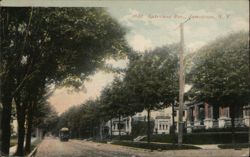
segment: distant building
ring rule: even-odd
[[[170,126],[172,125],[171,122],[171,117],[169,116],[156,116],[155,119],[154,133],[157,134],[169,134],[170,132]]]
[[[120,127],[120,131],[121,135],[127,135],[131,133],[132,125],[131,127],[132,123],[132,118],[130,117],[121,117],[120,120],[120,126],[119,124],[119,119],[117,118],[112,119],[112,121],[109,121],[106,123],[106,128],[108,128],[108,134],[111,135],[111,124],[112,126],[112,135],[119,135],[119,127]],[[112,122],[112,125],[111,123]]]

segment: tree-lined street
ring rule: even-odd
[[[249,156],[250,150],[250,66],[249,39],[249,23],[245,24],[249,9],[241,9],[247,2],[235,3],[230,2],[229,7],[225,7],[228,3],[222,3],[215,7],[213,3],[199,3],[204,10],[197,10],[196,3],[187,7],[179,2],[174,4],[166,3],[164,7],[159,4],[151,8],[144,4],[136,10],[126,7],[117,11],[117,7],[18,7],[0,7],[0,27],[0,133],[0,156],[24,156],[29,155],[33,148],[38,147],[36,157],[164,157],[238,157]],[[76,95],[80,93],[84,94],[71,99],[63,94],[59,95],[60,100],[50,101],[51,97],[60,89]],[[105,75],[97,76],[99,72],[112,75],[109,79],[105,81]],[[186,51],[189,45],[197,48],[191,51]],[[93,80],[94,87],[86,86]],[[238,13],[231,18],[228,13]],[[62,108],[62,112],[58,112],[55,108]],[[61,104],[70,99],[66,106]],[[177,9],[181,4],[184,8]],[[157,14],[159,8],[161,16]],[[173,31],[180,30],[180,34]],[[123,60],[127,63],[122,65]],[[37,140],[31,141],[32,137]],[[179,10],[188,11],[184,13]]]
[[[209,149],[205,150],[187,150],[165,151],[153,151],[133,148],[108,144],[98,143],[87,141],[71,140],[68,142],[61,142],[55,138],[47,137],[41,144],[38,148],[36,157],[93,157],[148,157],[203,157],[243,157],[247,152],[248,154],[248,149],[236,150],[232,149],[228,149],[227,151],[223,150]]]

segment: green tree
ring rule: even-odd
[[[125,78],[126,84],[130,91],[130,98],[139,104],[142,104],[142,109],[146,109],[148,113],[147,119],[148,123],[148,132],[147,134],[148,138],[148,142],[150,142],[150,111],[164,107],[171,104],[174,100],[174,99],[178,94],[178,72],[177,74],[178,67],[178,63],[177,52],[178,48],[174,45],[170,45],[172,46],[167,46],[155,49],[150,52],[147,52],[143,55],[139,57],[134,57],[137,59],[132,60],[127,71]]]
[[[121,117],[134,115],[136,112],[141,110],[139,104],[135,105],[134,100],[133,102],[130,96],[130,92],[125,83],[121,78],[116,77],[112,83],[103,90],[100,99],[102,107],[101,105],[101,107],[104,114],[102,114],[102,116],[108,118],[106,119],[112,120],[112,118],[117,118],[119,119],[118,126],[121,126],[120,125],[120,123]],[[121,135],[120,127],[118,127],[119,131],[119,138]],[[112,129],[112,124],[111,127],[110,129]]]
[[[229,35],[225,37],[220,38],[208,44],[199,50],[196,55],[192,69],[188,75],[188,79],[193,85],[192,89],[190,94],[194,100],[199,101],[204,101],[213,104],[213,105],[228,106],[230,107],[230,113],[232,128],[232,142],[234,143],[235,140],[234,135],[234,121],[236,109],[243,105],[247,105],[250,101],[250,78],[248,69],[249,63],[249,46],[248,33],[244,32],[237,32]]]
[[[57,124],[59,120],[59,118],[58,114],[55,109],[50,103],[45,100],[40,100],[37,105],[34,111],[33,116],[34,114],[33,122],[33,126],[34,128],[38,128],[42,130],[46,133],[51,133],[54,135],[56,135],[57,131],[55,127]]]
[[[1,32],[1,69],[0,73],[1,85],[1,101],[3,105],[2,126],[2,151],[5,155],[9,153],[10,128],[11,103],[14,96],[18,95],[27,82],[35,76],[42,75],[46,83],[51,83],[67,85],[71,85],[78,87],[93,71],[104,63],[104,58],[113,55],[118,55],[127,49],[126,43],[124,38],[125,30],[102,8],[6,8],[2,7],[0,20],[1,24],[0,32]],[[16,73],[20,74],[17,80]]]

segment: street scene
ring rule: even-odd
[[[109,156],[116,157],[160,157],[164,156],[173,157],[173,156],[178,157],[200,157],[200,154],[205,154],[202,156],[209,157],[213,156],[218,157],[240,157],[244,156],[248,153],[247,149],[238,150],[236,151],[232,149],[225,151],[223,150],[215,149],[193,150],[163,151],[154,151],[143,149],[138,149],[134,148],[115,145],[108,144],[98,143],[87,141],[71,140],[68,142],[61,142],[57,139],[51,138],[46,138],[40,145],[36,156],[39,157],[49,156],[54,157],[71,157],[75,156],[80,157],[111,157]]]
[[[90,3],[86,1],[49,1],[36,1],[18,2],[4,0],[0,2],[0,38],[0,155],[4,157],[10,156],[27,157],[179,157],[250,157],[250,61],[249,38],[249,0],[231,1],[222,0],[218,2],[193,0],[189,1],[120,1],[94,1]]]

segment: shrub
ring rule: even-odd
[[[148,131],[147,126],[148,128],[147,123],[147,121],[134,121],[132,124],[132,136],[135,137],[142,135],[146,135],[147,133],[147,129]],[[153,132],[154,126],[154,122],[152,121],[150,121],[151,135]]]
[[[174,140],[176,144],[177,140],[177,135],[174,136],[170,134],[164,134],[166,135],[160,134],[158,135],[152,135],[151,138],[151,142],[155,142],[168,143],[173,143]],[[147,141],[147,137],[146,137],[141,140],[143,141]]]
[[[133,136],[131,135],[121,135],[120,140],[133,140]],[[117,135],[113,135],[112,138],[112,140],[119,140],[119,136]]]
[[[231,133],[221,133],[215,132],[211,133],[207,132],[209,133],[198,133],[184,134],[183,137],[183,143],[190,144],[222,144],[231,143],[232,141],[232,137]],[[178,135],[173,136],[168,134],[169,135],[154,135],[151,137],[151,141],[154,142],[170,143],[177,142]],[[235,135],[236,143],[247,143],[248,141],[248,133],[236,133]],[[145,138],[141,140],[146,142],[146,138]]]
[[[230,133],[195,133],[191,134],[185,134],[183,140],[184,143],[197,144],[218,144],[231,143],[232,141],[232,134]],[[248,134],[246,133],[236,133],[235,136],[236,143],[246,143],[248,139]]]
[[[189,149],[200,149],[199,147],[187,145],[177,146],[179,145],[167,144],[152,143],[140,142],[134,142],[116,141],[111,144],[126,146],[139,148],[155,150],[172,150]]]
[[[240,143],[242,144],[238,144],[232,145],[234,144],[228,144],[218,145],[219,148],[224,149],[230,149],[237,148],[235,149],[240,148],[250,148],[250,144],[248,143]]]
[[[210,128],[208,129],[202,128],[198,129],[195,129],[191,132],[194,133],[200,133],[203,132],[201,133],[208,132],[231,132],[231,128]],[[248,131],[248,127],[237,127],[236,126],[235,131],[240,132],[246,131],[247,132]]]

